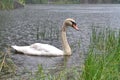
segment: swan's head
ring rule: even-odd
[[[75,20],[71,18],[67,18],[64,22],[65,27],[66,26],[70,26],[77,30],[79,30],[79,29],[76,24]]]

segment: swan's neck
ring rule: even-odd
[[[67,28],[63,23],[61,35],[62,37],[62,44],[65,56],[66,55],[71,55],[71,49],[67,40],[66,33],[66,28]]]

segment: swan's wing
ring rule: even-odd
[[[52,55],[58,55],[56,54],[61,55],[59,54],[63,55],[63,51],[53,46],[48,44],[36,43],[34,45],[33,43],[30,47],[38,51],[43,51],[49,54],[52,53],[54,54]]]
[[[34,55],[40,55],[51,56],[55,56],[64,55],[62,50],[59,49],[53,46],[48,44],[36,43],[34,44],[33,44],[29,46],[12,46],[12,49],[13,47],[16,51],[21,52],[25,54]]]

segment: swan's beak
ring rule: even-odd
[[[75,24],[73,24],[72,27],[78,31],[79,31],[79,29],[77,25]]]

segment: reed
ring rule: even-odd
[[[14,8],[23,7],[25,4],[25,0],[16,0],[18,1],[12,0],[0,0],[0,9],[5,10],[16,9]]]
[[[120,31],[119,29],[119,33],[109,28],[102,29],[98,29],[94,27],[95,28],[92,28],[91,42],[90,47],[89,49],[87,58],[86,58],[82,74],[82,80],[119,80],[120,78],[120,50]]]
[[[40,64],[38,67],[38,71],[36,72],[35,77],[31,78],[31,80],[80,80],[80,75],[79,68],[73,67],[71,69],[69,68],[70,69],[65,68],[62,70],[58,72],[52,74],[48,71],[43,70],[42,66]]]
[[[60,33],[59,28],[58,30],[56,26],[58,25],[56,24],[51,21],[51,23],[48,19],[46,22],[48,22],[50,25],[50,27],[48,27],[48,24],[44,24],[44,26],[43,25],[40,26],[43,26],[42,30],[41,31],[38,25],[36,28],[36,34],[37,40],[40,39],[52,39],[50,40],[57,39],[58,40],[60,36],[59,35]],[[54,26],[52,25],[50,24],[54,24]]]
[[[5,50],[8,52],[0,52],[0,79],[4,79],[3,78],[5,79],[9,76],[13,76],[15,73],[16,67],[10,56],[10,49],[8,48]]]
[[[13,9],[14,5],[13,7],[13,0],[0,0],[0,9]]]

